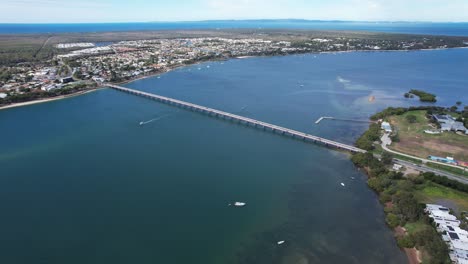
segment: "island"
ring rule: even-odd
[[[420,90],[413,89],[403,95],[406,98],[412,98],[415,96],[419,97],[419,100],[422,102],[430,102],[434,103],[437,102],[436,95]]]

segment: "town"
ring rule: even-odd
[[[329,38],[325,37],[294,40],[283,40],[276,38],[239,38],[202,37],[198,38],[185,38],[138,40],[113,42],[103,45],[88,42],[72,43],[58,43],[55,48],[59,51],[52,59],[37,63],[23,63],[12,66],[2,66],[0,73],[0,105],[3,105],[68,94],[97,87],[104,82],[112,82],[117,83],[129,81],[144,76],[163,73],[175,68],[209,60],[219,60],[247,56],[262,56],[322,52],[405,50],[444,48],[459,46],[468,46],[467,41],[439,38],[422,38],[403,40],[384,39],[372,38],[368,39],[340,37]]]

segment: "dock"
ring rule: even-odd
[[[315,123],[315,124],[319,124],[322,120],[327,119],[341,121],[355,122],[362,123],[375,123],[375,122],[370,120],[366,120],[348,119],[344,118],[326,117],[320,117]]]
[[[322,145],[327,147],[351,152],[352,153],[365,153],[366,151],[357,147],[337,142],[291,129],[275,125],[249,118],[237,115],[191,103],[171,98],[145,92],[111,84],[105,84],[106,86],[116,90],[130,94],[139,96],[177,107],[219,118],[227,120],[236,121],[242,124],[274,133],[286,136],[303,141]]]

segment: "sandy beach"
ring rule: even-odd
[[[91,90],[83,91],[80,92],[67,95],[59,96],[51,98],[36,100],[25,102],[12,104],[4,106],[1,106],[0,109],[1,110],[12,108],[25,106],[37,104],[50,102],[53,101],[60,100],[73,97],[82,95],[93,92],[99,89],[102,89],[102,87],[100,88],[96,88]]]

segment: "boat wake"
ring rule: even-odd
[[[166,115],[165,115],[152,119],[147,121],[143,121],[138,124],[141,126],[143,126],[150,123],[160,120],[171,115],[168,114]]]

